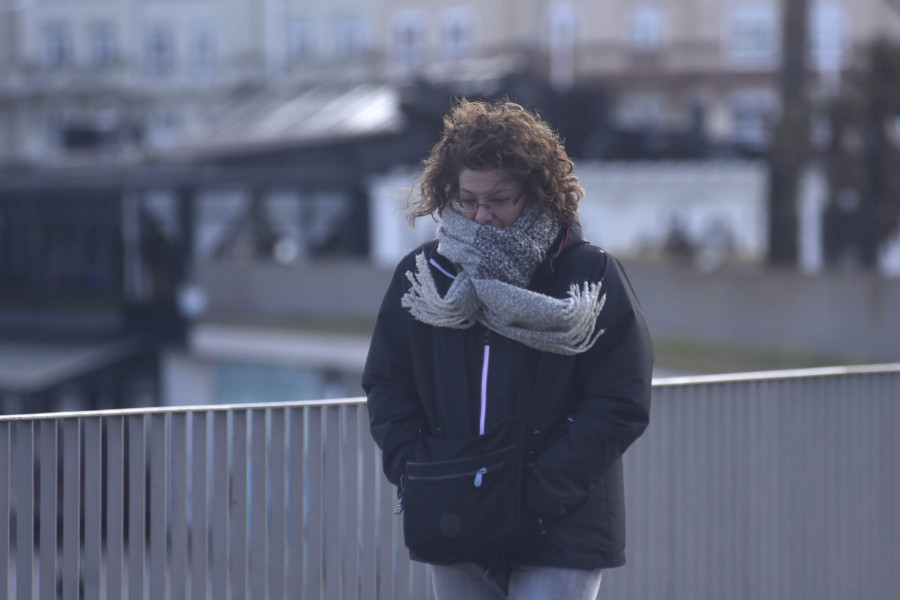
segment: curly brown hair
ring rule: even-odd
[[[425,168],[417,186],[419,197],[408,210],[408,221],[412,225],[417,217],[441,215],[448,204],[458,193],[458,180],[460,172],[467,169],[478,171],[499,170],[520,183],[530,199],[561,224],[578,223],[577,204],[584,193],[574,174],[574,165],[557,133],[538,115],[513,102],[501,101],[490,103],[463,99],[456,102],[444,119],[443,136],[433,147],[424,162]]]

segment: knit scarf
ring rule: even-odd
[[[528,204],[510,227],[502,228],[481,225],[448,208],[437,231],[438,252],[457,265],[458,274],[443,298],[438,292],[424,252],[416,256],[416,271],[405,273],[412,285],[400,302],[418,320],[431,326],[465,329],[477,322],[500,334],[538,350],[564,355],[575,355],[590,349],[604,331],[597,328],[597,319],[607,296],[600,297],[601,283],[571,284],[566,298],[560,299],[525,289],[558,234],[559,226],[552,218]]]

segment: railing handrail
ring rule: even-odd
[[[32,421],[52,419],[93,418],[146,414],[231,411],[236,410],[256,410],[289,408],[309,406],[339,406],[365,403],[365,396],[343,398],[276,402],[144,407],[97,410],[5,415],[0,415],[0,422],[20,421],[25,420]],[[819,377],[900,372],[900,362],[872,364],[740,372],[720,374],[659,377],[653,379],[653,387],[666,387],[751,381],[795,379]]]
[[[900,363],[890,363],[804,368],[744,372],[708,375],[680,376],[654,378],[653,386],[673,386],[740,382],[749,381],[794,379],[834,376],[893,373],[900,372]]]
[[[137,415],[142,415],[202,412],[221,412],[306,407],[311,406],[318,407],[352,405],[364,403],[366,398],[361,396],[343,398],[312,400],[252,403],[169,406],[140,407],[121,409],[111,409],[24,414],[0,415],[0,423],[12,421],[32,421],[53,419],[96,418]]]

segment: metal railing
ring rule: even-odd
[[[8,492],[0,495],[0,566],[0,589],[15,599],[245,599],[399,599],[432,597],[427,567],[407,560],[398,519],[391,515],[396,493],[381,474],[362,398],[337,401],[270,405],[211,406],[0,417],[0,479]],[[900,433],[900,365],[877,366],[659,380],[655,384],[651,426],[625,456],[629,523],[629,565],[605,574],[601,598],[887,598],[900,587],[895,561],[900,552]]]

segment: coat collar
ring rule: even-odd
[[[579,223],[576,223],[562,227],[558,236],[544,260],[535,272],[535,274],[532,279],[532,285],[541,278],[553,273],[558,260],[565,253],[573,248],[587,243],[583,236],[582,229]]]

